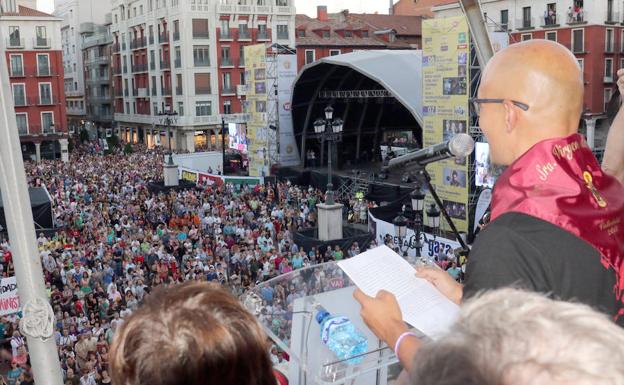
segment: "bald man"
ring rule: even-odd
[[[613,177],[604,173],[582,137],[577,132],[583,105],[583,83],[580,69],[574,56],[562,45],[546,40],[532,40],[511,46],[497,53],[487,65],[483,73],[477,99],[471,101],[480,117],[480,125],[490,144],[490,152],[493,163],[509,166],[497,182],[493,192],[491,222],[479,235],[469,256],[464,287],[458,284],[444,271],[428,269],[416,273],[432,283],[456,304],[480,291],[512,285],[549,294],[558,299],[581,301],[607,314],[624,326],[622,259],[624,254],[624,187]],[[411,359],[421,343],[412,336],[401,338],[407,330],[393,295],[382,291],[373,299],[356,289],[355,297],[362,305],[362,317],[374,333],[392,347],[397,343],[398,355],[405,367],[411,367]]]

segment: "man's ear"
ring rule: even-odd
[[[518,117],[517,108],[510,100],[506,100],[502,103],[505,109],[505,129],[507,133],[511,133],[515,128],[517,123]]]

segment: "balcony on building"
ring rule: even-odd
[[[147,46],[147,42],[145,37],[141,38],[137,38],[130,42],[130,46],[131,50],[134,50],[144,48]]]
[[[129,95],[129,91],[127,88],[123,90],[125,91],[123,92],[125,97],[128,97]]]
[[[166,96],[170,96],[172,95],[172,91],[170,87],[161,87],[161,95]]]
[[[238,40],[241,41],[251,41],[251,34],[249,30],[250,29],[244,28],[243,29],[239,29],[238,34]]]
[[[14,106],[17,107],[24,107],[28,106],[28,104],[25,95],[18,96],[14,94]]]
[[[162,70],[170,70],[170,68],[171,66],[169,61],[162,61],[161,59],[160,64],[161,71]]]
[[[7,49],[22,49],[25,47],[23,38],[15,37],[9,37],[7,40]]]
[[[55,76],[57,73],[49,66],[38,66],[35,72],[34,70],[33,73],[36,73],[36,76],[41,77],[46,77]]]
[[[153,70],[151,71],[155,70],[155,61],[151,60],[153,61],[150,61],[149,68],[150,66],[150,70]]]
[[[29,105],[48,106],[58,104],[58,100],[55,98],[51,96],[40,96],[36,97],[32,97],[28,99],[28,101]]]
[[[34,48],[39,49],[49,49],[51,46],[51,39],[49,38],[37,37],[33,39],[33,44]]]
[[[552,6],[547,6],[541,21],[541,27],[544,28],[554,28],[559,26],[559,16],[556,11],[556,10],[557,9]]]
[[[124,65],[123,68],[123,72],[124,74],[128,73],[127,66],[128,65]]]
[[[220,30],[219,33],[219,40],[224,41],[228,41],[233,40],[233,34],[231,29],[226,29],[224,30]]]
[[[164,44],[169,43],[169,35],[168,31],[163,31],[159,36],[159,42],[160,44]]]
[[[183,95],[183,88],[178,86],[176,88],[176,95]]]
[[[209,39],[209,32],[207,31],[193,31],[193,38],[196,39]]]
[[[230,67],[234,67],[234,66],[233,62],[231,58],[222,58],[221,61],[220,67],[223,68]]]
[[[530,30],[535,28],[535,23],[532,17],[524,17],[522,18],[517,20],[516,25],[518,30],[522,31],[523,30]]]
[[[156,87],[152,87],[151,90],[151,94],[152,96],[156,96],[157,94],[157,89]]]
[[[149,35],[149,45],[153,45],[154,43],[154,37],[153,35]]]
[[[236,94],[235,89],[233,86],[229,85],[222,87],[221,94],[223,96],[235,96]]]
[[[181,60],[180,58],[176,58],[174,62],[175,66],[175,68],[180,68],[182,67]]]
[[[115,53],[119,53],[120,51],[120,44],[118,43],[114,43],[112,47],[113,52]]]
[[[174,31],[173,34],[173,40],[175,41],[179,41],[180,39],[180,32],[178,31]]]
[[[613,9],[608,9],[607,12],[605,20],[606,25],[607,24],[611,24],[611,25],[619,23],[624,23],[621,19],[620,17],[620,13],[616,11],[613,11]]]
[[[269,40],[269,36],[267,31],[265,30],[263,31],[258,31],[257,34],[257,40],[260,41],[267,41]]]
[[[148,88],[144,87],[141,87],[137,89],[138,93],[139,94],[135,96],[137,96],[140,98],[146,98],[149,96],[148,93]]]
[[[114,93],[115,97],[124,97],[123,92],[121,88],[115,88]]]
[[[587,10],[583,7],[576,9],[575,10],[574,5],[571,10],[568,11],[567,16],[567,24],[569,25],[573,25],[586,24],[587,22]]]
[[[147,64],[134,64],[132,67],[132,71],[133,73],[148,72],[148,68]]]

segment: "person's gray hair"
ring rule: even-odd
[[[463,304],[458,321],[451,332],[440,340],[425,345],[416,355],[411,378],[414,385],[516,385],[533,384],[548,385],[562,384],[587,385],[624,385],[624,331],[605,315],[581,304],[552,300],[540,294],[511,289],[501,289],[484,293]]]

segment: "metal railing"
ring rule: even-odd
[[[246,30],[242,29],[244,30],[239,30],[238,36],[238,40],[249,40],[251,39],[251,35],[249,31],[250,30]]]
[[[155,36],[151,35],[149,37],[149,45],[153,45],[154,43],[154,37]]]
[[[193,35],[192,35],[194,39],[209,39],[209,32],[207,31],[193,31]]]
[[[229,58],[222,58],[221,63],[221,67],[232,67],[233,65],[233,63],[231,59]]]
[[[46,67],[37,67],[37,68],[36,72],[37,76],[44,77],[52,76],[54,75],[51,68],[48,66]]]
[[[47,96],[45,97],[34,97],[28,98],[28,104],[31,105],[46,106],[58,104],[58,100],[52,96]]]
[[[9,76],[12,77],[25,77],[26,75],[24,69],[24,67],[20,67],[22,68],[10,69],[10,73]]]
[[[182,67],[181,63],[181,59],[180,58],[176,58],[174,64],[175,64],[175,68],[180,68]]]
[[[27,102],[27,100],[25,96],[20,96],[22,97],[15,98],[15,94],[14,96],[14,106],[17,107],[23,107],[28,105]]]
[[[22,38],[9,38],[11,37],[7,38],[7,48],[11,49],[20,48],[24,48],[24,39]]]
[[[580,12],[569,14],[567,16],[567,24],[572,25],[579,24],[583,24],[587,23],[587,12],[585,8],[581,8]]]
[[[118,43],[114,43],[112,47],[113,53],[119,53],[120,51],[120,44]]]
[[[51,46],[51,40],[52,39],[48,38],[37,37],[33,39],[33,46],[36,48],[50,48]]]
[[[194,66],[197,67],[209,67],[210,65],[210,61],[208,60],[196,60],[198,59],[194,60]]]
[[[152,96],[156,96],[157,94],[157,88],[153,87],[151,89],[151,94]]]
[[[173,34],[173,40],[175,41],[179,41],[180,39],[180,32],[178,31],[174,31]]]
[[[257,40],[269,40],[268,34],[267,31],[263,31],[265,32],[258,32],[257,35]]]
[[[159,43],[164,44],[169,42],[169,38],[168,31],[163,31],[159,36]]]
[[[195,90],[195,94],[202,95],[211,94],[211,88],[209,87],[196,87]]]
[[[183,95],[183,91],[182,87],[176,87],[176,95]]]
[[[147,64],[136,64],[132,66],[132,71],[133,73],[142,72],[146,72],[148,71],[148,67]]]
[[[160,64],[160,68],[162,69],[169,70],[171,66],[170,61],[162,61],[161,59]]]
[[[219,40],[231,40],[233,39],[233,35],[231,29],[226,29],[228,30],[220,30],[219,33]]]
[[[149,63],[150,70],[155,70],[155,61],[150,61],[150,65]]]
[[[224,95],[228,95],[233,94],[231,95],[235,94],[235,90],[234,87],[230,86],[228,87],[223,87],[221,93]]]
[[[161,95],[166,96],[164,95],[168,96],[172,95],[172,91],[171,88],[165,87],[161,87]]]
[[[130,42],[130,46],[131,50],[139,49],[144,48],[147,46],[147,42],[145,37],[141,38],[137,38]]]

